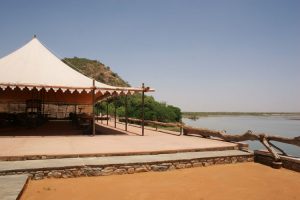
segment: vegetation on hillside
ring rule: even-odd
[[[110,68],[99,61],[95,60],[91,60],[84,58],[73,57],[75,58],[64,58],[63,61],[68,65],[74,69],[85,75],[103,83],[110,85],[117,86],[130,86],[128,82],[124,81],[118,74],[113,72]],[[181,112],[180,108],[161,102],[156,101],[152,96],[145,95],[145,114],[144,116],[146,120],[155,120],[163,122],[177,122],[181,121]],[[142,114],[142,99],[141,94],[137,94],[128,96],[128,117],[137,118],[141,118]],[[110,99],[109,104],[109,114],[113,115],[115,107],[116,105],[117,111],[117,115],[121,117],[125,117],[125,96],[121,96],[114,99]],[[106,108],[107,102],[105,101],[97,104],[97,112],[106,113]]]
[[[81,58],[76,57],[72,58],[64,58],[62,61],[68,65],[72,68],[83,74],[100,82],[114,86],[121,86],[123,87],[130,86],[128,82],[124,81],[119,75],[111,70],[110,67],[105,65],[99,61],[95,60],[90,60],[85,58]]]

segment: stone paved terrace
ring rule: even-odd
[[[204,151],[238,149],[238,144],[221,141],[190,136],[176,136],[146,129],[145,132],[145,136],[140,136],[131,132],[141,131],[141,128],[130,126],[130,134],[126,134],[126,132],[115,129],[120,132],[120,134],[112,135],[97,135],[93,137],[81,135],[73,136],[32,136],[0,137],[0,160],[5,160],[9,158],[19,158],[26,157],[29,159],[36,159],[35,156],[42,156],[51,158],[58,157],[94,156],[113,155],[147,154],[193,151]],[[109,127],[105,127],[111,130],[115,128]],[[174,134],[178,134],[175,131]]]
[[[237,148],[237,144],[195,137],[183,136],[177,136],[162,135],[158,136],[97,136],[93,137],[87,136],[66,136],[40,137],[36,136],[32,137],[10,137],[0,138],[0,157],[28,156],[41,155],[53,156],[66,155],[64,156],[73,155],[98,155],[137,154],[158,153],[167,152],[190,151],[222,150]]]

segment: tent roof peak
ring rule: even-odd
[[[82,74],[74,69],[70,67],[66,64],[51,51],[39,41],[35,35],[32,39],[23,46],[15,51],[4,57],[0,59],[0,83],[22,84],[37,85],[59,86],[66,87],[72,87],[85,88],[93,86],[92,79]],[[101,87],[114,89],[116,87],[110,86],[96,81],[96,87],[101,88]]]

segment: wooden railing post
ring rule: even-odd
[[[93,78],[93,82],[92,97],[92,134],[94,137],[96,133],[95,126],[95,81]]]
[[[143,82],[142,87],[142,91],[143,89],[142,94],[142,125],[141,123],[142,127],[142,136],[144,136],[144,101],[145,93],[144,95],[145,91],[145,87]]]
[[[102,125],[103,123],[103,112],[101,108],[101,116],[100,121]],[[100,102],[100,106],[103,107],[101,106],[102,102]]]
[[[280,161],[280,158],[278,154],[277,153],[268,142],[265,137],[262,136],[260,139],[260,141],[267,149],[273,156],[275,160],[276,161]]]
[[[108,124],[108,119],[109,121],[108,116],[108,109],[109,107],[108,100],[105,102],[107,103],[106,107],[106,111],[107,121],[107,126]]]
[[[116,98],[115,96],[114,103],[114,120],[115,118],[114,122],[114,126],[116,129],[117,119],[117,107],[116,102]]]
[[[128,127],[127,128],[128,124],[128,96],[126,93],[125,100],[125,131],[127,131]]]

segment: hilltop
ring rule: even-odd
[[[75,58],[64,58],[62,61],[66,64],[70,66],[70,67],[83,74],[98,81],[109,85],[116,86],[126,87],[131,85],[126,81],[125,81],[116,73],[111,70],[110,67],[97,60],[90,60],[90,59],[74,57]]]

